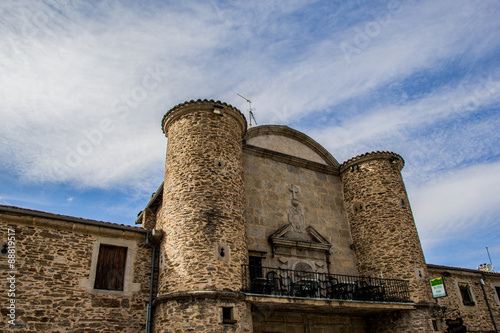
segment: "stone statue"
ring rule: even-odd
[[[301,202],[295,199],[295,195],[299,190],[297,186],[291,185],[289,189],[292,193],[292,197],[291,201],[292,207],[289,208],[288,213],[288,218],[289,222],[292,226],[293,231],[299,233],[304,233],[306,228],[304,215],[303,211],[301,207]]]

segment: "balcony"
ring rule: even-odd
[[[404,280],[387,279],[312,272],[282,269],[267,267],[243,265],[244,274],[243,279],[243,292],[250,294],[265,295],[278,297],[346,301],[382,302],[387,303],[411,303],[408,288],[408,282]]]

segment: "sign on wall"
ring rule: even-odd
[[[438,277],[436,278],[430,279],[430,283],[432,292],[434,298],[437,298],[447,296],[443,278],[442,277]]]

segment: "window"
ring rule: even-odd
[[[123,291],[124,284],[125,268],[127,253],[127,247],[121,247],[104,244],[100,244],[98,260],[96,270],[96,274],[94,288],[95,289],[116,290]]]
[[[250,278],[252,282],[255,278],[261,278],[262,276],[262,259],[263,258],[259,257],[250,256],[249,259],[249,264]]]
[[[222,320],[224,324],[234,324],[238,322],[235,319],[234,321],[233,312],[233,307],[222,307]]]
[[[471,306],[475,305],[475,302],[473,301],[473,297],[471,292],[469,283],[461,282],[458,283],[458,284],[462,300],[463,304],[466,305]]]
[[[500,304],[500,286],[495,286],[496,295],[497,297],[497,301],[498,299]]]
[[[129,297],[140,291],[141,284],[134,282],[134,263],[138,249],[136,240],[119,238],[101,237],[97,237],[92,246],[91,259],[88,277],[80,279],[80,287],[84,288],[88,293],[96,295],[108,295]]]

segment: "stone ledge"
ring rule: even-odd
[[[245,294],[241,292],[225,291],[207,291],[204,290],[200,291],[185,291],[175,292],[158,296],[153,302],[153,306],[172,300],[187,299],[193,299],[206,298],[211,299],[234,300],[242,300],[245,298]]]
[[[331,313],[347,313],[352,314],[357,313],[361,314],[372,313],[379,313],[384,312],[416,310],[418,306],[414,303],[397,303],[366,301],[319,299],[278,296],[268,295],[248,294],[247,292],[245,300],[257,306],[262,305],[273,308],[277,310],[283,310],[290,311],[294,310],[301,311],[309,311]]]

